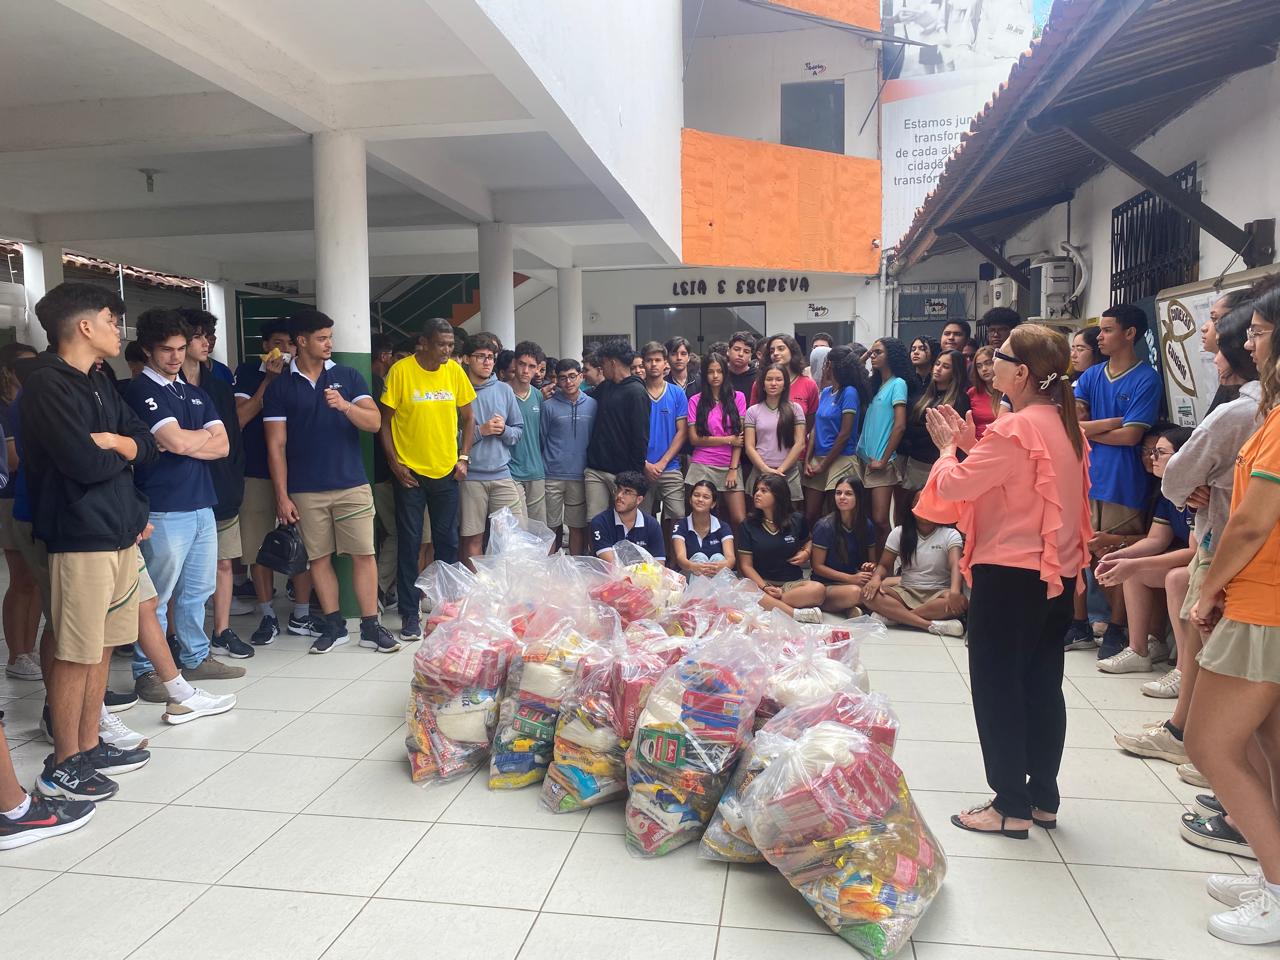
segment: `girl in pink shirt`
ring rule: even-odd
[[[804,413],[807,430],[811,431],[819,401],[820,388],[814,379],[804,374],[806,361],[797,341],[792,336],[780,334],[769,338],[767,345],[768,363],[779,363],[787,366],[791,375],[790,400],[800,406]],[[758,382],[752,385],[750,400],[751,405],[761,402],[760,387]]]
[[[991,802],[950,818],[961,829],[1025,839],[1032,824],[1053,829],[1059,804],[1057,780],[1066,731],[1061,638],[1071,618],[1078,575],[1088,559],[1089,522],[1087,446],[1077,420],[1069,376],[1071,356],[1064,336],[1038,324],[1021,324],[995,352],[994,383],[1013,408],[991,424],[980,442],[971,415],[964,420],[948,406],[928,411],[927,423],[940,454],[915,510],[937,523],[955,523],[966,538],[960,567],[971,588],[968,628],[968,648],[973,701],[988,783],[996,794]],[[969,454],[961,463],[957,450]]]

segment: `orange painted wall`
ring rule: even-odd
[[[869,275],[879,273],[880,250],[871,245],[881,231],[881,166],[879,161],[729,137],[686,128],[682,134],[683,262],[693,265],[818,271]]]
[[[772,0],[776,4],[841,22],[877,31],[881,30],[881,13],[879,0]]]

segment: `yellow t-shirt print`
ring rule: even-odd
[[[413,472],[432,479],[444,477],[454,471],[458,454],[458,408],[470,404],[475,398],[475,392],[465,372],[455,360],[449,360],[434,371],[425,370],[413,355],[396,362],[388,372],[381,403],[394,412],[391,424],[392,439],[399,459]]]

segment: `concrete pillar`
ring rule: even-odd
[[[316,255],[316,308],[334,320],[334,361],[354,367],[370,380],[370,296],[365,142],[358,136],[345,132],[321,132],[313,135],[314,236]],[[339,578],[342,613],[349,618],[359,613],[352,585],[350,561],[341,557],[335,565]],[[362,434],[366,471],[372,479],[373,434]]]
[[[478,240],[481,325],[483,331],[493,333],[501,342],[504,349],[514,348],[516,341],[515,323],[513,247],[511,226],[503,223],[480,223],[478,227]]]
[[[212,353],[213,358],[234,369],[240,357],[238,321],[235,308],[235,292],[233,283],[218,281],[207,281],[205,285],[207,309],[218,321],[217,338]],[[234,363],[231,347],[234,342],[237,348],[234,352]]]
[[[557,285],[559,328],[559,356],[572,358],[580,360],[582,355],[583,337],[582,273],[580,267],[557,268]]]
[[[48,346],[47,334],[36,319],[35,305],[48,291],[64,281],[64,275],[62,258],[63,250],[59,243],[22,244],[23,272],[26,300],[27,327],[23,335],[23,340],[40,351]]]

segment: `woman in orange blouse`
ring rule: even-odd
[[[967,830],[1026,839],[1033,823],[1048,829],[1055,827],[1059,800],[1057,778],[1066,733],[1062,635],[1070,619],[1078,574],[1087,561],[1089,533],[1087,447],[1077,421],[1069,377],[1069,349],[1065,337],[1039,324],[1021,324],[995,352],[995,387],[1008,398],[1013,408],[991,424],[979,442],[971,415],[964,420],[948,406],[929,411],[927,423],[940,453],[915,512],[939,523],[955,523],[967,539],[960,566],[972,590],[967,631],[972,697],[987,779],[996,796],[991,802],[952,817],[953,824]],[[957,451],[968,452],[964,462],[957,460]]]

